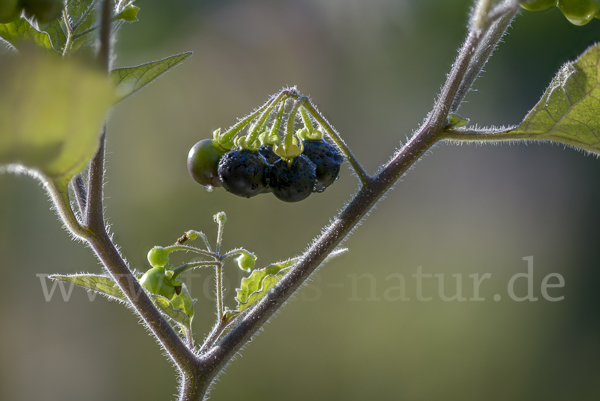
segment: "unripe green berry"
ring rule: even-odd
[[[236,260],[238,264],[239,268],[247,272],[249,272],[255,265],[257,257],[251,253],[245,251],[241,251],[241,254]]]
[[[176,294],[176,288],[165,274],[165,267],[154,267],[145,273],[140,280],[141,285],[152,294],[162,296],[170,300]]]
[[[147,257],[149,262],[151,266],[156,267],[162,267],[166,266],[169,262],[169,251],[165,248],[158,246],[154,246],[149,252]]]
[[[213,139],[205,139],[198,142],[190,149],[187,160],[187,164],[188,170],[193,179],[204,186],[217,187],[221,186],[218,175],[218,165],[220,160],[227,151]]]
[[[559,0],[557,6],[571,23],[575,25],[585,25],[593,19],[600,10],[600,0]]]

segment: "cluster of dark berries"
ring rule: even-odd
[[[188,169],[195,180],[205,186],[222,186],[229,192],[242,197],[251,197],[259,194],[272,192],[278,199],[288,202],[296,202],[305,199],[313,192],[322,192],[337,179],[343,159],[342,154],[332,145],[322,140],[303,140],[304,151],[290,161],[278,157],[270,146],[262,145],[258,151],[244,150],[225,150],[213,140],[208,139],[199,142],[191,149],[188,158]]]
[[[64,0],[0,0],[0,23],[9,23],[20,17],[23,10],[26,16],[36,19],[39,23],[47,23],[60,17],[65,6]]]

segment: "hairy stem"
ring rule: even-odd
[[[197,375],[190,374],[183,376],[178,401],[202,401],[210,383],[211,382],[207,382]]]
[[[217,320],[217,325],[219,321],[220,322],[223,317],[224,313],[223,294],[223,264],[220,262],[215,268],[216,293]]]
[[[511,127],[503,127],[502,129],[490,128],[456,128],[444,131],[444,139],[445,139],[451,142],[487,142],[510,141],[521,141],[530,140],[536,138],[529,138],[521,132],[512,134],[507,133],[516,128],[516,126]]]
[[[457,111],[468,92],[479,75],[495,49],[497,44],[505,33],[519,9],[518,2],[510,1],[508,4],[504,3],[498,6],[505,8],[505,13],[499,13],[494,8],[493,12],[497,12],[496,18],[487,18],[481,17],[484,21],[479,20],[478,24],[489,25],[489,28],[484,35],[477,48],[465,76],[460,85],[456,95],[450,108],[450,112],[453,113]]]
[[[425,122],[411,139],[376,176],[367,181],[333,222],[303,255],[302,259],[293,266],[288,274],[253,308],[242,318],[239,324],[216,345],[201,356],[201,367],[212,379],[252,337],[316,269],[323,261],[350,233],[355,226],[361,221],[377,202],[398,180],[414,164],[443,136],[447,118],[452,103],[467,72],[472,59],[482,37],[478,31],[471,30],[450,73],[434,108]]]
[[[81,239],[87,240],[91,235],[90,230],[80,224],[75,215],[71,207],[68,192],[68,185],[63,181],[57,181],[47,177],[40,177],[62,221],[71,234]]]
[[[65,25],[67,29],[67,35],[65,45],[63,51],[62,56],[65,57],[69,54],[73,43],[74,38],[73,35],[73,29],[70,23],[69,17],[67,11],[67,10],[66,6],[64,10],[63,8],[63,18]]]
[[[85,216],[87,204],[87,196],[85,184],[80,174],[77,174],[71,182],[75,196],[79,209],[81,216]]]
[[[113,0],[103,0],[100,12],[100,36],[99,41],[100,45],[98,51],[98,60],[102,68],[106,71],[110,70],[111,41],[112,31],[111,33],[112,11]]]
[[[98,257],[109,272],[132,306],[182,372],[192,372],[196,370],[197,361],[193,353],[184,343],[174,330],[163,317],[155,306],[118,252],[105,230],[103,229],[95,233],[88,241]]]

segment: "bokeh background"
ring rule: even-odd
[[[596,400],[600,398],[600,245],[600,160],[562,146],[533,144],[514,146],[439,146],[425,156],[345,243],[350,252],[321,269],[315,276],[229,367],[211,393],[212,399],[311,400]],[[215,240],[213,213],[227,211],[224,248],[243,246],[257,253],[260,266],[300,253],[357,188],[357,181],[346,166],[335,186],[298,204],[285,204],[268,195],[243,200],[219,190],[209,194],[188,176],[185,163],[189,147],[219,127],[227,128],[282,87],[293,84],[313,99],[371,173],[424,121],[465,35],[471,1],[398,0],[160,1],[140,1],[140,22],[122,28],[114,66],[135,65],[190,50],[196,54],[188,61],[112,111],[108,132],[106,211],[116,241],[133,268],[147,270],[146,253],[153,246],[170,244],[187,229],[202,230]],[[99,297],[91,303],[83,290],[75,288],[68,303],[57,293],[46,303],[38,274],[102,271],[89,249],[70,240],[57,221],[42,188],[28,176],[0,175],[0,251],[3,268],[0,283],[0,400],[174,400],[176,381],[174,371],[132,313],[122,306]],[[517,124],[540,97],[558,68],[600,39],[600,20],[575,28],[556,9],[539,13],[525,12],[518,17],[459,113],[480,125]],[[424,273],[443,274],[448,295],[454,293],[453,273],[463,275],[463,296],[473,297],[471,274],[492,274],[481,286],[482,302],[443,302],[432,278],[423,290],[432,301],[417,302],[414,275],[420,265]],[[198,299],[194,326],[200,341],[214,320],[211,275],[202,271],[187,282]],[[515,302],[507,296],[507,283],[514,274],[526,272],[528,255],[534,257],[534,293],[538,302]],[[550,290],[551,296],[565,296],[562,302],[547,302],[540,294],[541,279],[552,272],[563,275],[566,287]],[[233,291],[242,276],[234,265],[227,267],[228,303],[233,308]],[[396,281],[392,274],[405,276],[408,301],[390,300]],[[515,287],[520,296],[527,291],[524,278]]]

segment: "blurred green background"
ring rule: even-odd
[[[600,400],[600,245],[600,160],[561,146],[531,144],[514,146],[438,146],[422,159],[345,243],[350,252],[325,266],[228,368],[211,393],[212,399],[311,400]],[[189,147],[219,127],[228,127],[285,85],[294,85],[313,99],[371,173],[419,126],[430,110],[466,32],[470,1],[398,0],[161,1],[138,1],[140,22],[122,28],[114,66],[134,65],[193,49],[193,58],[115,109],[109,120],[106,212],[115,239],[133,268],[147,270],[146,253],[153,246],[170,244],[187,229],[203,230],[214,240],[217,231],[211,216],[222,209],[228,216],[224,248],[243,246],[257,254],[259,266],[299,254],[353,194],[358,182],[346,167],[334,187],[297,204],[285,204],[268,195],[244,200],[220,190],[208,194],[188,176],[185,161]],[[89,249],[70,240],[57,221],[41,186],[27,176],[0,175],[0,248],[4,273],[0,285],[0,400],[174,400],[176,374],[130,310],[99,297],[91,303],[83,290],[75,288],[68,303],[57,293],[46,303],[38,274],[102,271]],[[600,20],[575,28],[556,9],[520,15],[458,113],[481,125],[517,124],[539,98],[558,68],[600,38]],[[455,293],[452,274],[463,275],[463,296],[473,297],[471,274],[492,274],[479,291],[485,301],[443,302],[432,278],[423,290],[431,302],[418,302],[413,275],[421,265],[423,273],[444,274],[447,295]],[[211,276],[203,271],[187,281],[198,300],[194,325],[200,342],[214,319]],[[507,283],[514,274],[526,272],[524,257],[534,255],[534,290],[537,302],[515,302],[507,296]],[[565,296],[562,302],[547,302],[540,293],[541,280],[550,272],[563,275],[566,287],[549,290],[551,296]],[[406,302],[390,299],[395,273],[406,277]],[[242,273],[232,264],[227,269],[229,306]],[[527,292],[524,278],[515,286],[518,296]]]

